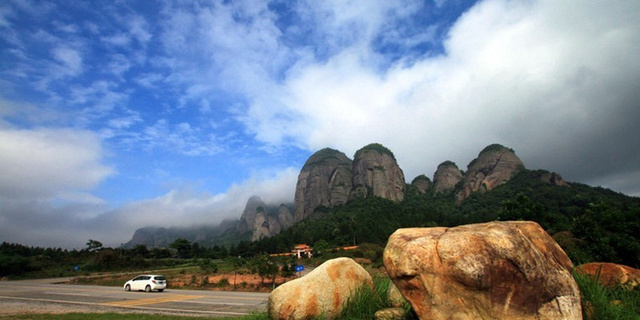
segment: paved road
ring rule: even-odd
[[[142,311],[160,313],[171,313],[194,314],[216,316],[240,316],[256,311],[260,312],[266,310],[267,293],[184,290],[173,290],[169,288],[162,293],[154,292],[150,293],[142,292],[125,292],[121,287],[114,287],[79,285],[55,284],[55,279],[44,280],[0,281],[0,300],[60,304],[65,304],[72,306],[94,307],[103,310],[113,308],[114,312],[122,312],[122,310]]]

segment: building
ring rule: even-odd
[[[300,259],[301,259],[303,254],[307,256],[307,258],[311,258],[313,254],[312,253],[313,249],[308,245],[304,244],[298,244],[300,245],[296,245],[292,252],[294,254]]]

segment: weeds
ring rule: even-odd
[[[583,312],[583,319],[588,320],[597,320],[601,319],[612,320],[636,320],[640,319],[640,291],[637,289],[633,289],[619,285],[609,287],[598,284],[598,276],[594,277],[578,272],[574,272],[574,276],[581,292]]]

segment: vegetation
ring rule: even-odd
[[[339,163],[345,161],[340,157],[344,157],[344,159],[348,159],[345,154],[337,150],[329,148],[324,148],[314,153],[305,163],[302,170],[308,169],[307,168],[315,166],[321,163],[327,162],[330,158]]]
[[[366,152],[373,151],[377,152],[380,154],[386,154],[390,156],[395,160],[396,160],[395,156],[394,156],[393,152],[384,146],[378,143],[372,143],[360,149],[355,153],[354,158],[354,159],[359,157],[362,154]]]
[[[581,291],[583,312],[583,319],[588,320],[606,319],[627,320],[636,320],[640,318],[640,290],[627,288],[620,285],[611,287],[608,287],[598,284],[598,276],[594,278],[575,271],[574,276]]]

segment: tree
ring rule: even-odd
[[[242,266],[246,263],[246,260],[238,256],[239,257],[232,256],[230,256],[226,259],[228,263],[232,265],[234,274],[234,291],[236,288],[236,283],[237,285],[236,279],[237,273],[237,269]]]
[[[87,243],[86,242],[87,247],[87,250],[91,252],[97,251],[102,249],[103,245],[100,241],[89,239]]]
[[[179,258],[186,259],[191,257],[192,246],[190,242],[187,240],[183,238],[178,238],[172,242],[169,246],[171,248],[176,250],[178,259]]]

